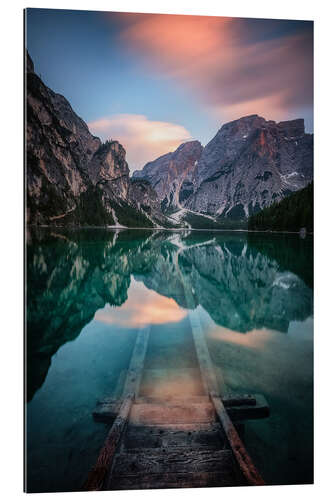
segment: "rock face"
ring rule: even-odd
[[[257,115],[250,115],[223,125],[216,135],[204,148],[196,141],[182,144],[174,153],[169,153],[145,165],[143,169],[134,173],[134,178],[146,178],[156,190],[164,210],[172,208],[182,208],[195,212],[223,218],[243,219],[289,194],[306,186],[313,179],[313,135],[305,133],[303,119],[281,122],[268,121]]]
[[[192,192],[183,205],[197,212],[226,216],[232,218],[246,217],[291,193],[306,186],[313,179],[313,135],[304,133],[304,119],[276,123],[272,121],[268,121],[257,115],[251,115],[223,125],[214,138],[207,144],[197,165],[193,176],[192,183],[188,183],[188,188]]]
[[[121,199],[125,200],[127,199],[129,183],[129,168],[125,158],[126,152],[122,145],[115,141],[108,141],[97,149],[88,165],[88,172],[90,179],[94,185],[100,186],[102,190],[109,192]]]
[[[190,141],[180,145],[175,152],[168,153],[145,165],[142,170],[133,172],[133,179],[146,179],[156,191],[162,205],[163,210],[167,210],[181,207],[186,190],[183,186],[184,179],[191,179],[196,165],[202,153],[203,148],[199,141]]]
[[[106,225],[153,226],[159,224],[159,216],[163,221],[159,203],[153,202],[148,218],[145,211],[137,208],[137,200],[132,198],[133,191],[129,175],[129,169],[125,157],[125,149],[116,141],[108,141],[102,145],[101,140],[91,134],[85,122],[77,116],[66,99],[45,86],[41,79],[35,74],[32,60],[27,53],[26,66],[26,99],[27,103],[26,126],[27,223],[32,224],[61,225]]]

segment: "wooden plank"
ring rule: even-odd
[[[215,372],[214,371],[210,355],[208,349],[204,336],[199,318],[197,313],[191,310],[189,313],[190,322],[192,327],[192,332],[197,355],[200,369],[203,380],[207,393],[216,395],[220,394]]]
[[[257,402],[256,397],[257,399],[257,395],[245,394],[247,395],[239,394],[228,394],[230,395],[225,395],[222,397],[224,406],[227,408],[231,407],[250,406],[255,406]]]
[[[160,450],[149,450],[149,452],[141,452],[136,454],[130,453],[121,453],[116,456],[113,469],[113,476],[147,474],[174,473],[194,472],[198,473],[203,472],[218,472],[232,467],[233,458],[230,450],[219,450],[215,451],[209,450],[193,450],[189,451],[181,448],[175,451],[171,451],[164,448]]]
[[[109,485],[109,490],[122,490],[145,489],[161,489],[184,488],[209,487],[224,487],[233,486],[241,484],[235,476],[233,469],[228,467],[221,471],[217,472],[201,472],[200,474],[196,472],[188,473],[182,473],[142,474],[134,476],[132,475],[125,475],[113,477]]]
[[[162,399],[181,398],[204,395],[205,391],[202,382],[201,376],[198,367],[189,367],[185,368],[171,368],[145,369],[143,375],[140,390],[140,397],[154,397]]]
[[[200,425],[196,427],[193,425],[183,424],[184,428],[180,428],[176,429],[157,426],[144,426],[129,424],[126,434],[123,439],[123,449],[132,453],[147,448],[166,448],[169,450],[176,447],[181,447],[189,449],[200,448],[215,450],[222,449],[226,447],[226,441],[221,432],[221,428],[220,424],[211,424],[204,428]]]
[[[109,422],[109,421],[114,419],[118,415],[122,401],[123,400],[117,399],[119,400],[110,400],[109,402],[99,403],[97,405],[95,409],[92,414],[94,419],[97,421],[105,422]]]
[[[232,451],[240,469],[244,477],[249,485],[261,485],[265,484],[259,473],[255,467],[242,442],[225,408],[221,398],[218,394],[218,388],[213,366],[206,342],[197,313],[191,312],[192,317],[193,331],[193,335],[199,363],[201,369],[204,382],[210,395],[217,414],[225,433]]]
[[[132,423],[149,425],[154,424],[167,424],[171,425],[181,423],[212,422],[216,420],[215,412],[210,402],[205,404],[192,404],[188,405],[182,404],[163,405],[157,404],[133,404],[130,417]]]
[[[123,391],[124,398],[120,408],[119,413],[112,426],[100,452],[96,463],[89,473],[88,478],[82,489],[92,491],[102,490],[103,486],[108,473],[112,465],[115,454],[128,420],[129,415],[134,399],[137,395],[141,379],[145,356],[149,337],[150,327],[145,327],[139,330],[137,337]]]
[[[222,397],[223,403],[230,418],[234,421],[239,421],[253,419],[267,418],[270,413],[269,406],[263,395],[257,394],[253,395],[233,395]],[[183,399],[170,397],[163,399],[154,397],[150,398],[148,397],[144,398],[142,397],[136,398],[136,402],[140,404],[154,404],[163,405],[178,404],[187,405],[193,403],[206,403],[210,401],[209,396],[193,396]],[[121,400],[115,400],[110,398],[99,403],[93,413],[93,417],[98,421],[102,421],[106,422],[116,417],[119,411]]]
[[[162,397],[139,396],[135,399],[137,403],[143,403],[148,404],[153,403],[164,404],[162,403],[168,404],[172,402],[180,403],[185,401],[185,403],[198,403],[211,401],[208,395],[201,395],[199,396],[186,396],[186,398],[182,398],[175,396],[168,396],[161,398]],[[226,408],[233,406],[252,406],[256,405],[258,394],[254,395],[248,394],[244,395],[240,394],[230,394],[223,397],[223,402]],[[101,407],[105,406],[120,405],[121,401],[120,399],[109,397],[111,398],[105,398],[97,402],[97,407],[101,406]]]
[[[115,399],[120,399],[123,392],[123,386],[124,388],[126,378],[127,370],[122,370],[120,373],[114,393]]]
[[[218,416],[225,432],[230,445],[241,471],[249,485],[264,485],[265,483],[261,476],[254,465],[243,444],[222,402],[221,398],[212,395],[212,400]]]
[[[230,404],[236,402],[231,400],[227,401],[228,406],[226,405],[224,397],[223,399],[223,403],[228,414],[230,418],[234,421],[240,421],[252,419],[257,419],[266,418],[270,415],[270,411],[269,406],[266,400],[263,395],[257,394],[253,397],[255,403],[254,405],[252,399],[250,400],[250,404],[246,404],[246,399],[240,400],[238,405]]]
[[[129,394],[133,393],[136,398],[138,394],[142,376],[145,357],[149,338],[150,330],[150,326],[146,326],[139,331],[137,339],[132,356],[127,375],[124,387],[123,394],[124,399]]]
[[[126,424],[134,396],[133,394],[126,397],[122,404],[118,415],[112,427],[100,452],[96,463],[89,473],[87,480],[83,487],[84,490],[89,491],[97,491],[102,489],[104,481],[116,452],[117,447]]]
[[[216,418],[216,421],[212,422],[179,423],[171,426],[171,428],[169,424],[152,424],[148,426],[144,425],[142,426],[151,429],[160,429],[168,432],[181,430],[184,431],[206,431],[216,427],[221,429],[220,423]],[[136,424],[132,424],[129,420],[128,427],[130,429],[132,425],[136,426]]]
[[[205,395],[201,395],[199,396],[195,396],[177,397],[170,396],[161,398],[159,397],[140,397],[136,398],[136,403],[141,404],[158,404],[162,405],[182,404],[188,405],[189,404],[205,404],[210,402],[209,396]]]

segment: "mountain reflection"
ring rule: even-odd
[[[94,318],[97,310],[96,319],[129,327],[139,326],[147,322],[156,323],[181,320],[187,310],[201,305],[218,325],[243,333],[264,327],[286,332],[291,321],[307,319],[313,313],[312,276],[312,239],[301,240],[296,236],[247,235],[240,233],[187,233],[132,231],[115,232],[102,230],[50,231],[41,229],[29,232],[27,239],[27,339],[28,401],[42,384],[47,374],[52,355],[66,342],[77,337],[85,325]],[[143,292],[136,295],[129,291],[131,278],[142,283]],[[108,310],[109,306],[122,306],[123,308]],[[144,295],[146,288],[153,293]]]

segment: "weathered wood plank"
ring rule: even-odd
[[[239,421],[253,419],[267,418],[270,413],[269,406],[263,395],[257,394],[253,395],[230,395],[222,398],[223,403],[230,418],[234,421]],[[210,401],[209,396],[190,396],[185,399],[169,397],[164,399],[153,397],[140,397],[136,398],[136,402],[140,404],[157,404],[161,405],[180,404],[187,405],[193,403],[202,403]],[[108,421],[115,418],[119,411],[121,400],[116,400],[111,398],[107,398],[97,404],[96,408],[93,413],[93,417],[98,421]]]
[[[116,451],[117,447],[126,424],[134,396],[133,394],[126,397],[122,404],[118,415],[112,427],[100,452],[96,463],[89,473],[87,480],[83,487],[84,490],[89,491],[94,491],[101,490],[103,486],[105,478],[108,472]]]
[[[255,406],[256,404],[256,399],[257,395],[247,394],[246,395],[240,394],[228,394],[230,395],[225,395],[222,397],[223,403],[226,408],[230,407],[249,406]]]
[[[254,465],[243,444],[222,402],[221,398],[212,395],[212,401],[215,407],[216,411],[224,430],[236,460],[244,477],[249,485],[264,485],[265,483],[261,476]]]
[[[119,375],[116,387],[114,393],[115,399],[120,399],[122,395],[124,386],[125,384],[127,372],[127,370],[122,370]]]
[[[107,422],[114,419],[118,415],[122,401],[122,400],[118,399],[120,400],[110,400],[110,402],[100,403],[97,404],[95,409],[92,414],[93,417],[96,421]]]
[[[191,310],[189,313],[190,322],[192,327],[192,332],[198,360],[201,373],[206,390],[208,394],[212,393],[216,395],[220,394],[220,390],[217,382],[216,375],[214,371],[211,359],[206,342],[204,336],[199,318],[197,313]]]
[[[254,465],[243,444],[226,410],[221,398],[218,394],[218,388],[213,366],[204,335],[201,326],[197,313],[191,312],[192,317],[191,324],[193,324],[193,335],[199,363],[201,370],[203,379],[211,398],[217,414],[225,433],[232,451],[239,467],[244,477],[249,485],[261,485],[265,484],[262,478]]]
[[[205,404],[192,404],[188,405],[182,404],[172,404],[168,405],[152,404],[133,404],[130,417],[133,424],[144,424],[148,425],[155,424],[169,424],[171,425],[181,423],[212,422],[216,420],[216,417],[214,409],[210,402]]]
[[[132,475],[124,475],[119,477],[113,477],[109,485],[109,490],[123,490],[146,489],[190,488],[203,487],[224,487],[233,486],[236,484],[240,484],[234,474],[234,471],[229,468],[218,472],[206,472],[196,473],[198,472],[186,473],[142,474],[134,476]]]
[[[178,429],[155,426],[136,426],[129,423],[126,434],[123,439],[123,448],[131,452],[137,452],[141,449],[148,448],[177,448],[181,447],[191,449],[196,448],[208,448],[212,450],[224,449],[226,444],[224,437],[221,432],[221,428],[220,424],[211,424],[205,428],[200,425],[197,427],[188,424]]]
[[[102,489],[106,478],[110,470],[118,446],[125,428],[134,399],[138,392],[140,384],[144,362],[149,337],[150,327],[145,327],[139,330],[129,367],[128,373],[126,379],[123,392],[124,398],[119,410],[119,414],[115,420],[100,452],[96,463],[89,473],[88,478],[83,488],[85,490],[94,491]]]
[[[150,326],[146,326],[139,331],[137,339],[132,356],[127,375],[124,387],[123,393],[123,397],[125,397],[129,394],[134,393],[136,398],[138,394],[142,376],[145,357],[149,338],[150,330]]]
[[[167,399],[176,397],[180,398],[204,395],[205,391],[202,382],[201,376],[198,367],[188,367],[184,368],[173,368],[145,369],[143,374],[141,387],[140,388],[140,397],[153,397]]]
[[[256,394],[254,395],[234,395],[226,396],[222,398],[223,403],[230,418],[234,421],[253,419],[267,418],[270,413],[269,407],[267,402],[263,395]],[[162,405],[179,404],[184,405],[209,402],[210,400],[208,396],[192,396],[185,399],[175,398],[170,397],[164,399],[153,397],[142,397],[136,398],[136,402],[140,404],[157,404]],[[99,421],[108,421],[115,418],[119,411],[121,400],[115,400],[109,398],[97,404],[96,408],[93,413],[93,417]]]
[[[193,396],[179,397],[170,395],[172,396],[161,397],[157,397],[145,396],[147,397],[140,396],[136,398],[137,403],[144,403],[148,404],[153,403],[164,404],[168,404],[172,402],[180,403],[185,401],[187,403],[198,403],[211,401],[208,395]],[[256,405],[256,398],[259,396],[257,395],[245,394],[247,395],[239,394],[231,394],[223,397],[223,402],[225,407],[246,405],[247,406],[252,406]],[[97,402],[96,407],[120,404],[121,400],[120,399],[109,397],[111,398],[105,398]]]
[[[186,405],[191,404],[200,404],[209,403],[210,399],[208,395],[201,395],[199,396],[174,397],[172,396],[166,397],[160,398],[162,397],[140,397],[136,398],[136,403],[141,404],[157,404],[161,405],[184,404]]]
[[[217,472],[223,470],[231,470],[233,466],[233,458],[230,450],[220,450],[216,451],[208,450],[187,450],[179,449],[176,451],[171,451],[164,448],[160,450],[149,450],[149,453],[145,452],[141,452],[136,454],[130,453],[119,453],[115,458],[113,469],[113,476],[145,474],[175,473],[194,472]]]
[[[225,399],[222,400],[226,410],[230,418],[234,421],[240,421],[252,419],[257,419],[266,418],[270,415],[270,411],[269,406],[266,400],[263,395],[257,394],[252,398],[256,401],[254,405],[251,398],[250,404],[246,404],[246,399],[240,401],[238,405],[231,404],[231,401],[227,401],[228,406],[226,406]]]

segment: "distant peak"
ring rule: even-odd
[[[183,143],[179,146],[178,147],[174,152],[175,153],[185,150],[185,151],[187,150],[203,148],[203,147],[200,142],[201,141],[196,140],[192,140]]]
[[[284,132],[286,136],[299,136],[305,133],[304,123],[304,119],[300,118],[278,122],[278,123],[273,120],[267,120],[257,114],[250,115],[244,116],[232,121],[223,124],[219,130],[217,135],[224,134],[225,132],[229,133],[230,132],[235,133],[244,131],[245,129],[249,130],[257,128],[277,128]]]

